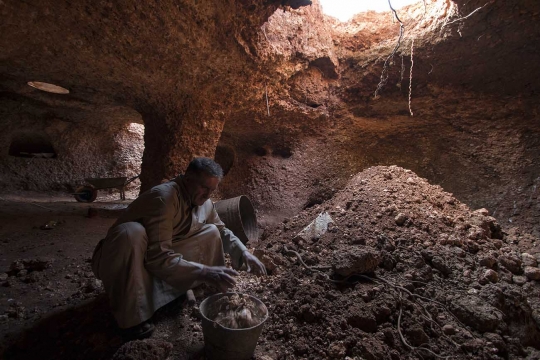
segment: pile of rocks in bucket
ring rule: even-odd
[[[265,311],[259,308],[257,304],[248,296],[243,294],[237,294],[227,295],[225,294],[220,298],[208,306],[208,310],[207,317],[211,320],[229,329],[241,329],[250,328],[261,323],[264,318]]]
[[[403,168],[379,166],[367,169],[353,178],[346,187],[327,202],[307,210],[272,229],[267,228],[256,253],[272,273],[248,290],[255,292],[269,305],[270,318],[265,328],[260,351],[271,358],[331,358],[398,359],[407,356],[430,358],[453,356],[464,358],[538,357],[540,340],[540,283],[539,254],[522,253],[508,238],[495,219],[484,209],[473,211],[450,194]]]

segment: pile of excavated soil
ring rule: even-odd
[[[522,253],[486,209],[473,211],[451,195],[402,167],[371,167],[351,178],[347,186],[327,201],[304,210],[296,216],[265,230],[255,252],[267,267],[270,275],[259,277],[241,271],[234,292],[253,295],[264,302],[270,312],[254,354],[257,360],[300,359],[390,359],[447,357],[484,359],[511,358],[540,359],[540,283],[539,254]],[[51,230],[30,229],[12,240],[21,247],[7,248],[1,282],[7,302],[0,304],[0,324],[4,330],[27,325],[29,330],[20,334],[12,334],[3,355],[11,359],[26,359],[38,349],[43,359],[109,359],[116,352],[116,358],[139,358],[151,355],[173,359],[204,359],[204,342],[198,309],[185,306],[181,298],[162,308],[153,317],[156,327],[152,342],[127,344],[119,350],[122,344],[100,283],[93,277],[88,260],[94,245],[114,219],[75,217],[52,217],[46,213],[32,221],[39,225],[54,219],[67,221]],[[45,251],[49,243],[69,250],[69,257],[58,256],[60,249]],[[301,231],[317,217],[317,228],[312,231]],[[32,307],[49,316],[35,318]],[[198,297],[199,301],[211,293],[207,287]],[[75,241],[72,234],[85,230]],[[12,226],[5,222],[3,232]]]
[[[506,235],[494,218],[484,209],[472,211],[438,186],[430,185],[426,180],[403,168],[378,166],[370,168],[352,178],[347,186],[329,201],[306,211],[274,228],[266,230],[256,252],[265,263],[272,275],[255,284],[241,285],[243,292],[253,292],[265,302],[270,312],[257,352],[276,359],[297,358],[323,358],[342,359],[346,357],[367,359],[434,358],[438,356],[456,356],[460,358],[507,358],[539,356],[540,329],[540,254],[523,254],[506,240]],[[325,234],[310,237],[296,235],[321,213],[326,211],[333,218]],[[302,265],[294,251],[301,255]]]

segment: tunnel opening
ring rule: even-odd
[[[283,147],[279,147],[275,148],[272,150],[272,154],[277,157],[280,157],[285,159],[290,158],[293,154],[293,153],[290,147],[284,146]]]
[[[69,94],[70,92],[69,90],[61,86],[49,83],[36,81],[29,81],[27,84],[32,87],[45,92],[57,94]]]
[[[421,2],[420,0],[393,0],[390,2],[385,0],[371,1],[343,0],[320,0],[323,12],[327,15],[337,18],[342,22],[347,22],[355,15],[363,12],[372,11],[380,12],[391,11],[389,2],[394,9],[400,9],[406,6]]]
[[[264,147],[256,147],[253,151],[257,156],[262,157],[266,156],[268,154],[268,150]]]
[[[44,158],[49,159],[56,158],[57,154],[51,142],[47,136],[41,133],[33,132],[23,132],[14,136],[9,147],[9,153],[8,151],[9,156],[32,158]]]

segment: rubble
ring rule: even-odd
[[[112,357],[112,360],[166,360],[172,352],[173,346],[170,342],[158,339],[145,339],[143,340],[137,340],[128,342],[121,346]]]
[[[334,251],[332,264],[336,274],[346,277],[352,274],[360,274],[371,273],[377,268],[381,261],[381,257],[380,252],[365,246],[358,245],[354,246],[344,246]]]
[[[536,267],[531,266],[527,266],[524,270],[524,274],[528,279],[533,280],[540,280],[540,269]]]
[[[429,355],[428,349],[438,356],[456,356],[460,358],[508,356],[519,357],[526,353],[522,343],[540,342],[540,331],[534,319],[540,311],[540,302],[533,300],[540,292],[537,286],[528,286],[539,269],[533,266],[536,254],[524,255],[505,235],[504,231],[486,209],[472,210],[436,185],[430,185],[411,171],[394,166],[386,167],[381,166],[367,169],[353,177],[345,188],[328,201],[305,211],[286,222],[291,232],[303,228],[322,211],[329,211],[334,221],[332,230],[320,236],[317,242],[294,243],[289,239],[283,239],[280,231],[272,232],[259,245],[268,257],[280,248],[275,244],[285,244],[293,249],[281,254],[292,259],[274,268],[277,275],[263,281],[256,291],[268,299],[270,319],[262,333],[268,347],[304,357],[327,358],[383,358],[424,357]],[[294,252],[303,257],[304,263],[294,261]],[[511,332],[515,327],[526,330],[517,334]],[[309,342],[308,348],[292,345]],[[514,337],[524,333],[521,340]],[[327,329],[338,329],[338,334]],[[402,335],[408,345],[401,340]]]

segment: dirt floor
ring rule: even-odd
[[[260,242],[251,246],[267,266],[269,277],[257,277],[242,271],[235,291],[254,295],[266,303],[270,314],[258,343],[254,359],[386,359],[446,357],[480,359],[517,358],[540,359],[540,240],[518,229],[508,232],[484,209],[472,210],[439,187],[403,168],[378,166],[370,168],[352,177],[347,186],[332,197],[276,224],[267,223],[262,229]],[[162,308],[154,317],[157,329],[150,341],[122,344],[100,283],[92,274],[89,261],[94,247],[130,200],[118,201],[118,194],[101,194],[93,204],[81,204],[66,196],[45,196],[34,193],[0,194],[0,326],[2,337],[2,357],[8,359],[110,359],[204,359],[204,343],[197,305],[192,307],[182,298]],[[333,219],[320,234],[301,231],[322,213]],[[196,293],[198,303],[212,291],[204,288]]]

